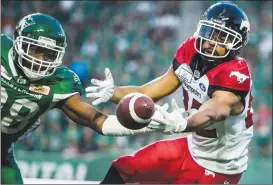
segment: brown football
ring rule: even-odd
[[[121,124],[125,127],[129,129],[135,130],[140,129],[146,126],[151,122],[151,118],[155,112],[155,108],[153,100],[149,97],[143,94],[139,93],[131,93],[122,98],[117,106],[116,111],[117,118]]]

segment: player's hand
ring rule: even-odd
[[[108,69],[110,68],[105,68],[104,72],[105,74],[105,80],[91,79],[91,82],[94,86],[87,87],[85,90],[86,92],[86,97],[96,99],[91,103],[94,105],[98,105],[98,104],[106,102],[110,100],[114,93],[114,81],[110,70]]]
[[[152,118],[152,120],[147,127],[151,129],[156,130],[162,132],[163,132],[166,126],[165,125],[165,124],[160,123],[154,120],[154,118],[160,119],[164,119],[164,116],[157,110],[156,110]],[[169,104],[165,103],[162,107],[162,109],[167,110],[169,106]]]
[[[188,116],[187,115],[187,113],[184,108],[179,108],[175,100],[176,99],[172,99],[172,112],[168,113],[166,107],[155,105],[157,112],[158,115],[154,115],[152,119],[154,121],[150,123],[148,127],[150,127],[154,125],[155,123],[153,122],[157,122],[160,126],[159,126],[163,133],[167,134],[180,133],[184,131],[186,129],[187,125],[187,121],[184,117]]]

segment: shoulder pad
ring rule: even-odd
[[[212,73],[210,73],[211,85],[221,86],[224,87],[236,90],[245,91],[249,91],[251,87],[251,75],[248,68],[247,64],[244,59],[240,58],[221,64],[214,69]]]
[[[194,39],[194,37],[190,37],[190,38],[181,44],[177,50],[175,55],[175,59],[178,63],[182,64],[183,63],[187,63],[189,64],[192,57],[196,52],[194,48],[195,37]]]
[[[77,92],[79,92],[81,95],[83,91],[82,89],[82,85],[80,80],[76,73],[64,66],[61,66],[56,69],[55,73],[48,77],[44,78],[43,78],[41,82],[52,84],[53,83],[59,83],[59,89],[58,91],[63,94]]]

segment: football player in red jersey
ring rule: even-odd
[[[248,154],[248,146],[253,135],[252,117],[253,111],[251,107],[251,89],[252,83],[250,73],[246,61],[238,56],[242,48],[247,44],[250,30],[250,25],[247,17],[243,10],[236,5],[228,2],[220,2],[213,5],[206,10],[198,24],[196,32],[177,49],[172,65],[164,75],[146,84],[138,86],[114,87],[113,79],[107,79],[102,81],[95,79],[90,81],[95,85],[86,89],[87,97],[95,98],[94,105],[110,100],[116,104],[123,97],[129,93],[136,92],[144,93],[156,101],[172,93],[182,86],[181,98],[183,98],[185,108],[190,114],[188,118],[178,117],[179,109],[173,100],[173,111],[169,113],[161,107],[156,107],[164,116],[161,122],[176,124],[176,128],[169,129],[170,133],[189,132],[194,132],[185,138],[159,141],[142,148],[130,155],[123,156],[113,161],[111,166],[102,183],[108,184],[113,183],[153,183],[192,184],[196,183],[205,184],[234,184],[238,183],[243,172],[247,169]],[[199,122],[192,121],[192,117],[199,118]]]

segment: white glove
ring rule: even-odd
[[[186,129],[187,125],[187,121],[185,118],[187,113],[184,108],[179,108],[175,100],[176,99],[172,99],[172,109],[173,111],[171,113],[167,112],[167,110],[166,105],[162,106],[162,107],[156,104],[155,106],[157,115],[155,114],[152,118],[153,121],[146,127],[151,128],[157,130],[158,130],[161,128],[163,133],[167,134],[180,133],[184,131]]]
[[[157,110],[155,110],[155,112],[152,118],[152,120],[147,127],[151,129],[156,130],[162,132],[163,132],[166,126],[166,125],[161,123],[160,121],[160,123],[157,121],[156,120],[160,119],[164,119],[164,116]],[[162,110],[163,108],[166,112],[167,108],[168,110],[169,104],[165,103],[162,107]]]
[[[85,90],[86,92],[86,97],[89,98],[93,98],[96,100],[91,103],[94,105],[98,105],[98,104],[106,102],[110,100],[114,93],[114,81],[110,70],[108,69],[110,68],[105,68],[104,72],[105,74],[105,79],[104,81],[96,79],[91,79],[91,82],[94,86],[87,87]]]

